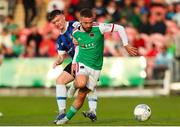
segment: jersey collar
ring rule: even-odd
[[[60,33],[61,35],[64,34],[67,30],[69,26],[69,22],[66,22],[66,27],[64,31]]]

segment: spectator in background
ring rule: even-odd
[[[161,50],[157,55],[155,58],[155,64],[153,72],[154,78],[155,79],[163,78],[164,76],[164,74],[165,70],[170,69],[172,69],[172,66],[173,62],[172,64],[173,57],[172,55],[168,53],[166,45],[165,47],[164,45],[161,49]]]
[[[175,38],[177,38],[176,34],[177,36],[178,32],[178,29],[179,31],[177,24],[174,22],[169,20],[167,21],[166,22],[167,28],[166,37],[165,35],[166,44],[168,48],[168,52],[172,54],[173,55],[175,55],[176,49],[177,48],[175,42]]]
[[[120,48],[121,47],[123,46],[119,43],[121,40],[118,34],[119,33],[113,32],[115,33],[106,33],[105,35],[105,39],[104,43],[105,43],[104,55],[107,56],[122,56],[122,54]]]
[[[145,2],[145,0],[137,0],[136,4],[140,9],[140,13],[142,14],[149,13],[149,10]]]
[[[141,48],[145,48],[145,40],[143,38],[142,39],[140,35],[136,30],[136,34],[134,39],[133,40],[133,46],[137,48],[139,52],[140,47]]]
[[[28,58],[32,58],[36,56],[36,52],[33,44],[34,44],[32,40],[30,44],[29,42],[29,45],[26,46],[26,49],[24,54],[23,57]]]
[[[160,13],[157,13],[157,19],[155,23],[152,23],[150,29],[151,27],[150,32],[151,33],[158,33],[165,34],[166,32],[166,25],[164,21],[162,20],[161,15]]]
[[[72,0],[50,0],[49,5],[48,3],[47,11],[48,13],[53,11],[54,10],[63,10],[66,20],[70,21],[75,20],[75,15],[74,15],[76,11],[76,9],[78,5],[74,5],[75,4],[77,4],[77,2],[74,2],[74,4],[72,2]]]
[[[112,21],[109,22],[117,22],[120,18],[120,14],[118,12],[118,8],[116,2],[114,0],[110,0],[106,8],[106,12],[111,16],[112,16]]]
[[[133,14],[131,22],[132,24],[135,28],[139,28],[139,27],[141,24],[141,15],[140,8],[137,6],[135,6],[133,10]]]
[[[38,31],[37,25],[32,25],[30,29],[31,33],[32,34],[28,35],[27,40],[27,45],[29,45],[33,46],[29,48],[33,48],[32,47],[34,48],[35,48],[35,56],[39,56],[39,50],[38,52],[40,44],[40,43],[42,40],[42,36]]]
[[[66,20],[70,21],[75,20],[74,14],[75,10],[75,8],[72,4],[72,0],[64,0],[64,10],[63,10]]]
[[[147,62],[146,73],[147,71],[147,79],[152,79],[154,77],[153,74],[154,64],[156,63],[154,63],[156,55],[157,57],[158,51],[157,47],[153,42],[151,45],[151,49],[150,47],[149,52],[148,50],[146,54],[145,54]]]
[[[146,56],[149,57],[156,57],[157,53],[158,55],[158,50],[155,44],[153,42],[151,45],[151,49],[147,52]]]
[[[55,57],[57,55],[56,50],[55,40],[54,42],[51,38],[51,33],[47,33],[49,34],[43,36],[43,39],[40,43],[39,52],[39,56],[42,57]]]
[[[133,11],[132,0],[124,0],[124,5],[120,11],[121,16],[126,18],[128,25],[130,23],[133,15]]]
[[[19,28],[17,24],[15,23],[14,18],[12,15],[8,15],[5,19],[5,26],[10,33],[13,34],[17,34],[19,29],[17,28]]]
[[[64,8],[65,4],[64,6],[64,1],[62,0],[49,0],[49,2],[47,6],[47,13],[49,13],[54,10],[64,10],[65,6]]]
[[[4,56],[7,57],[13,57],[14,55],[12,47],[13,47],[13,43],[11,39],[11,35],[7,29],[8,28],[3,28],[3,29],[0,35],[0,42],[2,45],[4,51],[2,52],[4,52]]]
[[[35,17],[37,12],[35,11],[37,11],[36,8],[36,4],[35,0],[23,0],[23,4],[25,12],[25,27],[30,27]]]
[[[123,25],[121,26],[128,27],[129,25],[129,24],[125,16],[122,16],[119,22],[121,22],[119,23]]]
[[[139,25],[138,30],[140,33],[150,34],[150,25],[149,18],[147,13],[144,13],[141,17],[141,25]]]
[[[179,2],[175,4],[175,10],[176,14],[174,15],[172,19],[177,23],[180,28],[180,2]]]
[[[168,4],[167,7],[166,19],[170,20],[174,17],[175,13],[175,9],[173,4],[171,3],[172,4]]]
[[[104,16],[106,12],[106,10],[104,6],[104,1],[102,0],[95,0],[95,6],[93,10],[95,12],[96,16],[96,18],[101,17],[99,16]]]
[[[13,46],[13,51],[16,57],[17,56],[18,57],[23,55],[24,54],[24,50],[25,50],[24,46],[21,42],[18,35],[17,37],[16,35],[16,39]]]
[[[166,9],[165,11],[165,6],[161,4],[153,4],[151,5],[150,14],[150,34],[155,33],[160,33],[164,35],[166,32],[166,25],[164,21],[165,21],[165,15]]]

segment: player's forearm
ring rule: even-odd
[[[76,46],[75,51],[75,52],[72,62],[73,64],[76,63],[76,58],[78,54],[78,49],[79,51],[78,46]]]
[[[61,56],[60,53],[57,57],[56,62],[58,64],[62,64],[64,60],[65,56],[62,54]]]
[[[127,46],[128,44],[128,38],[126,33],[124,27],[120,25],[114,24],[114,30],[112,30],[118,32],[118,33],[120,36],[122,40],[123,46]]]

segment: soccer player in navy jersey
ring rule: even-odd
[[[63,71],[58,77],[56,81],[56,94],[59,113],[55,121],[54,122],[56,125],[56,122],[65,116],[66,102],[67,93],[66,86],[64,86],[74,80],[74,75],[75,75],[72,68],[72,62],[75,63],[75,59],[72,58],[77,55],[75,52],[75,46],[73,42],[72,35],[73,30],[74,28],[78,28],[80,26],[79,22],[73,21],[69,22],[65,20],[65,17],[62,11],[58,10],[53,10],[55,11],[50,12],[48,16],[49,21],[53,24],[54,24],[56,28],[60,31],[60,35],[58,37],[56,42],[57,46],[58,56],[56,61],[54,62],[53,67],[54,68],[59,65],[63,63],[66,53],[74,60],[66,66]],[[96,91],[91,92],[88,97],[89,111],[87,112],[83,112],[84,116],[89,118],[93,121],[94,121],[98,118],[96,116],[97,100]]]

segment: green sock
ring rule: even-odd
[[[72,106],[71,106],[67,113],[66,117],[70,120],[76,113],[78,110],[76,109]]]

